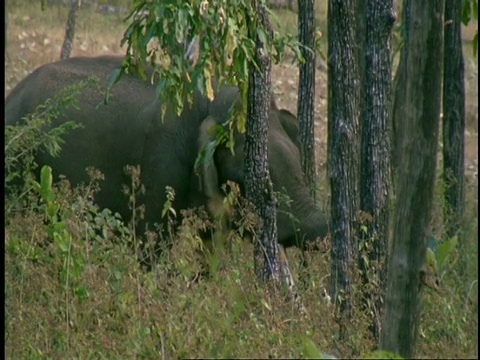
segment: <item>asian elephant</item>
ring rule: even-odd
[[[194,168],[199,151],[214,135],[208,131],[211,125],[218,123],[223,124],[228,118],[229,109],[240,98],[237,87],[227,86],[215,90],[215,98],[211,102],[197,91],[191,108],[186,102],[180,116],[174,115],[168,107],[163,122],[161,101],[157,99],[155,85],[141,81],[133,75],[125,76],[113,87],[107,105],[104,104],[105,83],[113,71],[121,66],[122,57],[104,56],[94,58],[80,57],[67,59],[42,66],[29,75],[12,90],[5,101],[5,125],[15,124],[65,87],[95,75],[100,81],[101,86],[89,88],[78,96],[79,109],[69,108],[57,119],[52,122],[54,126],[71,119],[83,125],[67,134],[59,157],[53,158],[39,151],[36,161],[41,166],[47,164],[52,167],[54,175],[64,174],[73,185],[90,181],[85,169],[90,166],[98,169],[106,176],[95,199],[98,206],[120,213],[127,221],[131,214],[126,197],[122,192],[122,184],[130,183],[124,172],[125,165],[141,165],[141,181],[146,191],[137,202],[146,205],[142,228],[162,221],[161,213],[166,199],[165,186],[171,186],[175,191],[174,209],[178,210],[204,205],[209,209],[209,200],[222,195],[221,187],[228,179],[238,183],[244,194],[243,154],[244,136],[236,131],[234,154],[224,146],[218,146],[213,156],[213,164],[202,168],[198,175]],[[279,243],[285,246],[303,246],[306,240],[314,240],[326,237],[328,230],[326,215],[315,206],[307,188],[301,168],[297,119],[288,111],[278,109],[272,100],[269,118],[269,167],[274,190],[285,192],[292,201],[290,207],[280,206],[277,212]],[[300,222],[294,226],[287,212],[291,213]]]

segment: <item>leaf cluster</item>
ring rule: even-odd
[[[88,87],[94,85],[98,85],[98,79],[93,77],[61,90],[53,99],[48,99],[45,103],[37,107],[34,113],[27,116],[22,119],[19,124],[5,126],[5,183],[7,187],[14,187],[21,183],[23,187],[22,191],[24,195],[32,185],[33,177],[33,173],[37,167],[37,165],[34,160],[38,151],[44,151],[48,154],[54,157],[58,156],[64,143],[63,137],[72,130],[81,126],[81,125],[71,121],[67,121],[58,126],[53,126],[53,121],[60,116],[70,107],[78,109],[78,95]]]
[[[268,31],[257,18],[257,13],[254,2],[245,0],[189,1],[182,0],[162,1],[136,0],[127,19],[130,23],[123,37],[122,44],[127,44],[127,56],[122,71],[115,74],[108,85],[112,85],[124,74],[134,70],[142,79],[157,83],[157,96],[163,101],[163,115],[167,109],[167,102],[171,107],[171,111],[179,115],[182,111],[186,99],[191,104],[193,100],[193,92],[196,90],[213,101],[215,85],[214,78],[219,87],[225,84],[237,85],[240,89],[243,106],[242,112],[246,115],[246,110],[249,66],[256,66],[255,49],[255,41],[257,37],[264,45],[264,51],[279,62],[286,49],[290,47],[297,56],[301,57],[297,39],[292,36],[281,36],[276,32],[271,40]],[[155,71],[149,71],[148,64],[152,66]]]
[[[461,20],[463,25],[467,26],[473,20],[478,21],[478,0],[462,0],[462,7]],[[473,52],[474,56],[478,55],[477,54],[478,44],[478,30],[477,30],[472,40]]]

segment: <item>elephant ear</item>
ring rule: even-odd
[[[200,127],[198,142],[198,149],[199,153],[195,165],[195,171],[199,178],[199,184],[200,190],[207,199],[207,209],[214,217],[221,216],[223,211],[223,193],[221,192],[218,177],[218,171],[216,167],[214,158],[215,152],[217,146],[216,141],[216,136],[217,132],[215,129],[219,124],[213,116],[209,116],[204,119]]]
[[[290,138],[300,150],[299,141],[299,125],[298,120],[294,114],[289,111],[285,109],[279,109],[276,102],[274,97],[272,93],[270,100],[270,112],[277,115],[278,119],[284,130]]]
[[[289,110],[281,109],[276,111],[278,115],[279,120],[283,128],[287,134],[300,151],[301,148],[299,137],[299,125],[298,120],[295,115],[293,115]]]

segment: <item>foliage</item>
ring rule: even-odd
[[[458,243],[458,235],[444,241],[439,244],[436,241],[433,237],[430,238],[427,250],[427,254],[426,263],[434,269],[435,273],[441,277],[450,269],[454,268],[457,258],[455,253]]]
[[[462,23],[466,26],[472,21],[478,21],[478,0],[462,0],[462,12],[461,17]],[[474,35],[472,40],[473,54],[475,56],[477,55],[478,43],[478,28]]]
[[[193,98],[193,90],[197,89],[213,101],[214,78],[220,86],[227,83],[239,86],[244,107],[237,126],[241,132],[245,122],[248,72],[249,66],[257,66],[255,62],[255,44],[249,33],[249,28],[262,39],[266,40],[266,31],[257,22],[257,14],[253,2],[244,0],[209,2],[205,0],[188,1],[176,0],[171,2],[138,0],[134,3],[133,10],[127,18],[131,22],[124,35],[122,44],[126,43],[128,56],[124,64],[123,70],[114,74],[109,82],[110,87],[122,76],[123,72],[136,71],[144,80],[150,75],[150,81],[157,81],[157,94],[163,101],[165,114],[167,99],[171,105],[173,112],[181,113],[185,97],[191,102]],[[301,59],[298,42],[292,35],[280,35],[277,31],[272,44],[267,44],[265,51],[277,61],[280,61],[286,48],[290,48]],[[147,74],[145,63],[146,58],[156,68],[152,74]]]
[[[465,26],[469,24],[471,20],[478,20],[478,1],[476,0],[462,0],[462,11],[461,18],[462,22]]]
[[[33,179],[33,172],[37,166],[34,161],[34,157],[38,151],[45,151],[52,156],[58,156],[64,141],[62,137],[72,130],[80,126],[80,125],[70,121],[65,122],[61,125],[56,127],[51,126],[53,121],[58,117],[70,106],[78,109],[78,103],[77,98],[80,93],[88,87],[97,84],[98,80],[93,77],[87,80],[66,88],[61,91],[54,99],[49,99],[43,104],[38,107],[34,113],[24,118],[20,124],[16,125],[5,125],[5,173],[6,171],[5,183],[7,187],[13,186],[23,182],[21,194],[26,194],[31,187]],[[17,200],[21,199],[23,195],[20,195]]]
[[[53,242],[56,248],[55,250],[63,261],[63,265],[60,273],[61,281],[65,287],[65,295],[68,296],[70,291],[77,297],[80,303],[85,302],[88,293],[85,287],[81,283],[82,274],[86,264],[86,258],[77,253],[73,259],[72,254],[74,250],[72,247],[72,235],[68,230],[65,221],[61,219],[61,206],[53,189],[53,182],[52,169],[48,166],[43,166],[41,170],[40,183],[34,181],[34,189],[40,195],[41,203],[39,207],[40,212],[44,213],[45,223],[46,221],[45,230],[49,237]],[[66,313],[68,322],[68,304],[67,306]]]

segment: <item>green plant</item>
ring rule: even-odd
[[[93,77],[86,80],[65,88],[53,99],[49,99],[42,105],[37,108],[34,113],[26,117],[17,125],[5,125],[5,184],[7,189],[16,188],[20,185],[19,195],[11,198],[13,205],[19,202],[32,188],[32,183],[35,178],[34,173],[37,167],[35,156],[38,151],[44,151],[53,157],[58,156],[64,143],[63,137],[71,131],[81,126],[69,120],[56,127],[52,127],[53,121],[60,116],[71,106],[78,109],[78,95],[88,87],[99,83],[97,79]],[[10,206],[5,212],[9,213]]]
[[[461,18],[463,25],[467,26],[471,21],[478,21],[478,0],[462,0],[462,11]],[[478,48],[478,28],[472,40],[472,45],[473,55],[476,56]]]
[[[72,236],[66,226],[65,220],[62,219],[62,209],[53,190],[53,184],[52,169],[48,166],[43,166],[41,170],[40,182],[33,181],[34,189],[39,193],[41,202],[38,209],[44,214],[45,222],[45,230],[55,245],[55,255],[62,259],[62,266],[60,272],[60,280],[64,287],[65,301],[65,324],[67,340],[67,348],[69,343],[70,317],[70,299],[71,293],[77,298],[80,303],[84,302],[88,296],[88,292],[82,281],[83,273],[87,263],[85,258],[82,252],[76,252],[73,255]]]
[[[457,250],[458,240],[458,236],[454,235],[452,238],[445,240],[438,244],[435,238],[430,237],[428,246],[427,251],[427,264],[433,267],[438,274],[443,277],[447,271],[451,270],[455,265],[457,260],[459,260],[455,256],[455,251]]]

